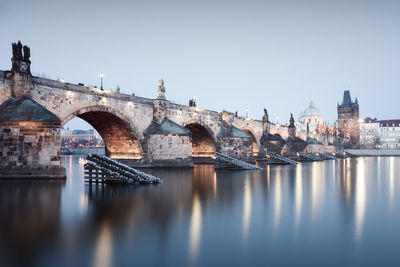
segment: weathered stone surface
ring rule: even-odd
[[[217,152],[230,157],[239,158],[243,160],[253,162],[253,142],[252,137],[250,134],[231,125],[224,125],[228,127],[221,127],[220,131],[217,136]]]
[[[56,166],[60,166],[60,122],[0,122],[0,168],[15,166],[22,166],[26,167],[31,166],[47,166],[51,165]]]
[[[66,179],[66,172],[65,168],[58,166],[51,165],[49,166],[16,166],[0,167],[0,179]]]
[[[268,152],[272,152],[280,155],[285,144],[285,140],[276,135],[270,134],[271,133],[267,134],[268,135],[263,134],[260,141],[260,154],[261,158],[266,156]]]
[[[286,145],[286,154],[292,156],[296,155],[299,152],[304,152],[304,151],[308,144],[307,143],[307,142],[297,137],[291,138],[293,137],[289,137],[287,140]]]
[[[165,117],[160,124],[154,119],[149,126],[144,132],[145,158],[146,163],[164,165],[162,164],[168,165],[168,161],[177,160],[187,162],[187,166],[193,166],[192,155],[191,132],[183,127]]]
[[[172,160],[174,159],[191,161],[192,153],[192,147],[190,137],[189,135],[171,134],[150,134],[147,138],[146,146],[147,145],[146,159],[151,161],[154,160]]]

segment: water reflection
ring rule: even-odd
[[[302,170],[302,165],[300,164],[296,166],[296,176],[295,181],[296,179],[295,188],[295,222],[294,224],[296,229],[298,229],[298,227],[300,220],[301,211],[303,199],[303,193]]]
[[[209,165],[197,166],[193,169],[155,169],[147,171],[164,179],[164,184],[149,186],[91,186],[83,184],[82,167],[78,163],[78,158],[68,157],[63,160],[68,176],[66,183],[42,181],[38,182],[0,181],[0,265],[69,266],[73,265],[100,266],[136,265],[141,266],[220,266],[222,262],[231,266],[255,265],[292,266],[324,266],[327,258],[334,266],[366,266],[373,256],[384,265],[397,265],[400,261],[396,248],[400,245],[400,215],[394,211],[399,208],[398,182],[400,167],[400,158],[363,158],[300,164],[296,166],[269,166],[263,171],[216,171]]]
[[[355,202],[355,237],[357,241],[361,238],[363,227],[365,217],[366,203],[366,199],[365,170],[364,159],[358,159],[357,162],[356,182],[356,186],[355,195],[356,193]]]
[[[107,267],[112,266],[112,256],[113,248],[112,235],[110,226],[108,222],[104,222],[101,226],[98,234],[98,238],[96,242],[96,246],[95,250],[93,266],[96,267]]]
[[[58,235],[60,227],[60,211],[61,189],[65,182],[56,180],[50,181],[37,180],[37,181],[22,180],[12,181],[0,181],[0,265],[5,266],[1,264],[3,260],[10,263],[21,266],[25,266],[30,265],[42,248],[44,248],[47,242],[51,242],[53,237]]]
[[[274,219],[275,217],[274,224],[276,233],[279,227],[280,218],[281,214],[282,200],[282,189],[281,182],[282,184],[281,171],[281,167],[277,167],[279,168],[276,168],[274,174],[275,174],[274,183],[275,183],[274,192],[275,199],[274,200],[275,205],[274,210]]]
[[[250,224],[251,214],[251,207],[252,203],[251,194],[251,184],[250,186],[251,181],[250,180],[251,178],[247,175],[245,179],[244,185],[243,204],[243,225],[242,229],[243,233],[243,241],[247,241]]]
[[[393,208],[394,202],[395,188],[395,184],[394,186],[395,180],[394,174],[395,176],[394,169],[394,157],[390,157],[389,160],[389,186],[390,190],[389,195],[390,201],[390,205],[391,211]]]
[[[324,204],[324,195],[325,187],[324,183],[326,178],[321,174],[323,173],[321,169],[323,165],[318,162],[313,162],[311,168],[312,169],[311,174],[311,193],[312,209],[311,216],[313,220],[317,220],[317,214],[322,208]]]
[[[201,203],[199,198],[197,194],[196,194],[193,199],[193,203],[192,212],[190,223],[189,247],[189,254],[191,261],[191,262],[195,262],[197,258],[200,246],[201,231],[202,221],[202,212]]]

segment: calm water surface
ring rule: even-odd
[[[213,166],[198,166],[193,169],[149,170],[147,171],[164,179],[164,184],[149,186],[90,186],[83,181],[83,169],[76,156],[63,157],[63,164],[67,169],[67,180],[62,182],[52,181],[0,181],[0,266],[400,266],[400,158],[393,157],[375,158],[361,158],[300,164],[296,166],[271,166],[263,171],[214,171]]]

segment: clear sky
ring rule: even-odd
[[[197,106],[218,111],[224,109],[244,115],[247,108],[250,117],[261,119],[264,106],[268,110],[273,121],[279,116],[279,123],[287,123],[291,111],[297,117],[308,105],[312,99],[326,121],[333,123],[337,117],[336,104],[342,97],[344,89],[350,89],[352,97],[358,97],[361,117],[371,116],[380,119],[400,118],[400,1],[394,0],[330,0],[307,1],[295,0],[260,1],[254,0],[175,0],[113,1],[53,0],[0,0],[0,23],[2,30],[0,37],[0,70],[11,69],[11,43],[19,40],[31,47],[32,73],[46,75],[53,79],[63,78],[68,82],[100,86],[99,72],[104,72],[104,88],[114,90],[119,83],[121,92],[149,98],[156,98],[159,78],[164,78],[167,99],[177,103],[187,104],[190,97],[197,96]],[[81,123],[75,122],[72,127],[79,127]]]

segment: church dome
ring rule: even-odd
[[[322,116],[321,112],[316,108],[313,102],[314,101],[311,101],[309,107],[303,112],[302,117],[317,116]]]

